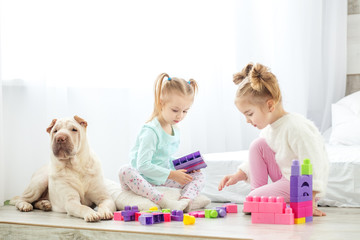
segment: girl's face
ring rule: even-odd
[[[175,94],[171,94],[166,98],[166,102],[162,102],[162,109],[161,114],[162,118],[167,124],[174,125],[178,123],[184,119],[193,102],[193,96],[186,96],[179,94],[173,93]]]
[[[266,102],[263,103],[263,105],[259,103],[260,104],[253,104],[248,101],[246,101],[245,97],[237,97],[235,101],[235,104],[238,109],[245,117],[248,123],[252,124],[253,126],[259,128],[257,129],[262,129],[266,127],[267,125],[271,123],[271,111],[270,111]]]

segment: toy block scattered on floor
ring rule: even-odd
[[[226,216],[227,212],[226,213],[226,208],[224,207],[217,207],[215,208],[218,213],[218,217],[222,218]]]
[[[148,213],[143,213],[145,214],[141,214],[141,216],[139,218],[139,222],[143,225],[150,225],[154,224],[154,219],[152,214]]]
[[[164,222],[171,222],[171,213],[165,212],[163,213],[164,217]]]
[[[300,160],[293,160],[291,168],[290,185],[290,206],[293,210],[295,221],[294,219],[295,224],[298,224],[306,222],[311,222],[313,213],[312,198],[312,187],[313,183],[312,178],[312,166],[309,159],[305,159],[300,167]]]
[[[191,225],[195,223],[195,221],[196,221],[194,216],[191,216],[187,214],[186,213],[183,217],[183,223],[186,225]]]
[[[174,221],[183,221],[183,211],[179,210],[173,210],[171,213],[171,220]]]
[[[208,166],[207,165],[203,159],[199,151],[193,153],[177,159],[173,160],[173,164],[176,170],[182,169],[186,169],[187,171],[187,173],[192,171],[194,170],[198,170],[202,168],[206,168]]]
[[[124,220],[121,214],[121,211],[117,211],[115,212],[114,212],[113,216],[113,220],[118,221],[123,221]]]
[[[205,212],[203,211],[192,211],[194,212],[190,212],[189,215],[194,216],[196,218],[205,218]]]
[[[218,211],[217,211],[213,209],[205,209],[205,218],[217,218],[218,216]]]
[[[228,203],[230,204],[225,204],[222,206],[226,208],[226,212],[229,213],[236,213],[238,212],[238,208],[236,204]]]
[[[138,207],[136,206],[131,206],[133,207],[127,206],[125,206],[123,211],[121,211],[121,216],[123,217],[124,221],[135,221],[135,212],[139,212]]]

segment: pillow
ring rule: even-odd
[[[332,104],[332,132],[329,140],[330,144],[356,145],[360,145],[360,91],[359,91],[345,97],[334,104]]]
[[[139,211],[150,210],[148,209],[155,206],[160,207],[150,200],[144,197],[140,196],[136,194],[131,191],[123,191],[118,183],[107,179],[105,179],[105,183],[107,190],[112,197],[115,202],[117,210],[123,210],[125,206],[138,206]],[[193,201],[191,205],[191,209],[187,210],[196,209],[200,209],[206,207],[211,201],[209,198],[201,194],[200,193]],[[156,187],[160,192],[164,193],[164,197],[165,196],[171,199],[179,199],[181,189],[165,187]]]

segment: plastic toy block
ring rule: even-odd
[[[135,212],[135,221],[139,221],[139,217],[143,214],[145,213],[143,212]]]
[[[243,212],[257,212],[259,211],[259,207],[260,197],[254,196],[247,196],[243,205]]]
[[[169,209],[162,209],[162,212],[165,213],[171,213],[171,210]]]
[[[301,218],[294,218],[294,224],[302,224],[306,222],[305,217]]]
[[[301,174],[304,175],[312,175],[312,164],[311,164],[309,159],[304,159],[303,164],[301,166]]]
[[[149,211],[158,211],[158,209],[155,205],[154,207],[149,208]]]
[[[145,213],[143,214],[139,217],[139,222],[143,225],[152,225],[154,223],[154,219],[152,214]]]
[[[275,213],[268,213],[252,212],[251,216],[252,222],[253,223],[258,223],[271,224],[275,224]]]
[[[305,217],[312,217],[313,215],[313,206],[311,205],[312,206],[305,207]]]
[[[286,206],[286,204],[283,197],[273,197],[275,196],[266,197],[262,196],[260,199],[258,212],[263,213],[279,213],[279,214],[283,213]]]
[[[171,213],[171,220],[174,221],[183,221],[183,211],[179,210],[173,210]]]
[[[164,214],[162,213],[153,213],[154,224],[155,223],[160,223],[164,222]]]
[[[164,222],[171,222],[171,213],[163,213],[164,218]]]
[[[196,221],[194,216],[192,216],[185,214],[183,219],[183,223],[186,225],[191,225],[195,223],[195,221]]]
[[[226,208],[224,207],[216,207],[216,211],[218,212],[218,217],[222,218],[226,216],[227,212],[226,214]]]
[[[137,210],[137,206],[133,206],[133,210],[130,206],[125,206],[123,211],[121,211],[121,214],[124,219],[124,221],[135,221],[135,212],[139,211]]]
[[[222,206],[226,208],[226,212],[229,213],[236,213],[238,212],[238,208],[236,204],[225,204]]]
[[[285,213],[281,214],[277,213],[275,215],[275,224],[293,225],[294,223],[294,215],[291,208],[289,207],[288,206],[285,210]]]
[[[218,212],[216,210],[212,209],[205,209],[205,218],[217,218],[218,216]]]
[[[190,212],[189,215],[194,216],[196,218],[205,218],[205,212],[203,211],[192,211],[194,212]]]
[[[313,216],[308,216],[310,217],[305,217],[305,222],[312,222],[313,220]]]
[[[121,214],[121,211],[117,211],[115,212],[114,212],[113,216],[113,220],[118,221],[123,221],[123,218]]]
[[[187,171],[187,173],[192,171],[194,170],[198,170],[202,168],[206,168],[208,166],[207,165],[204,161],[199,151],[193,153],[177,159],[173,160],[173,164],[176,170],[182,169],[186,169]]]
[[[305,211],[306,207],[299,207],[296,203],[290,202],[290,206],[292,209],[294,213],[294,217],[297,218],[304,218],[306,216]]]

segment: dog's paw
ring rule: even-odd
[[[113,219],[113,214],[109,209],[99,208],[98,210],[98,214],[99,214],[101,219],[104,220],[109,220]]]
[[[35,208],[45,211],[50,211],[52,208],[52,206],[49,200],[39,200],[41,201],[37,201],[34,205]]]
[[[30,203],[23,201],[19,201],[21,202],[16,203],[17,210],[18,209],[21,211],[25,212],[32,211],[33,209],[32,203],[31,205]]]
[[[87,222],[95,222],[100,221],[101,218],[99,214],[96,212],[92,210],[90,211],[84,216],[84,220]]]

